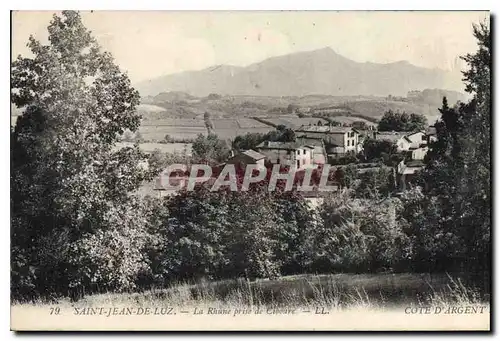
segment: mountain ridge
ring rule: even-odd
[[[299,96],[318,94],[341,96],[360,95],[385,96],[389,95],[400,96],[405,95],[408,91],[435,88],[457,91],[462,90],[461,75],[447,70],[422,68],[403,60],[389,63],[357,62],[339,54],[329,47],[320,49],[270,57],[264,60],[245,66],[238,66],[222,64],[216,65],[200,70],[191,70],[158,77],[138,83],[136,87],[143,96],[153,96],[161,92],[182,91],[194,96],[204,97],[211,93],[225,95]]]

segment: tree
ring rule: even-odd
[[[278,141],[285,142],[291,142],[295,141],[296,137],[296,135],[293,129],[287,128],[281,131],[281,135],[278,139]]]
[[[205,125],[208,131],[208,134],[212,134],[214,129],[214,125],[211,119],[211,116],[209,112],[205,112],[204,115],[204,119]]]
[[[150,172],[142,166],[147,157],[136,146],[116,151],[112,148],[126,130],[136,132],[141,121],[135,107],[139,104],[139,93],[131,87],[129,78],[114,63],[111,55],[103,51],[82,22],[80,15],[73,11],[63,11],[61,16],[54,15],[48,28],[49,44],[44,45],[30,36],[28,45],[34,57],[18,57],[12,64],[12,102],[25,111],[19,118],[12,136],[11,157],[12,266],[13,290],[20,294],[30,284],[30,294],[64,292],[70,288],[88,287],[99,282],[98,269],[82,266],[83,259],[90,259],[90,250],[83,241],[111,232],[123,236],[118,229],[140,229],[140,224],[120,224],[118,220],[129,221],[132,213],[128,209],[131,191],[135,190],[144,179],[152,177]],[[122,272],[120,289],[127,287],[133,274],[127,270]],[[138,272],[143,264],[140,257],[125,259]],[[100,253],[110,261],[118,261],[119,254]],[[103,278],[102,286],[108,287]]]
[[[417,114],[413,114],[409,115],[407,113],[393,112],[392,110],[388,110],[384,115],[379,122],[378,127],[378,131],[409,131],[407,132],[424,130],[427,126],[427,120],[425,116]]]
[[[286,112],[289,114],[295,113],[298,109],[299,108],[298,106],[293,104],[289,104],[287,107]]]
[[[123,140],[127,142],[132,142],[134,137],[133,138],[133,134],[129,131],[125,131],[125,133],[123,135]]]
[[[221,162],[226,160],[230,155],[230,149],[228,145],[225,140],[220,140],[217,135],[213,134],[206,136],[199,134],[194,142],[192,147],[193,151],[193,156],[199,159],[210,162]]]
[[[397,154],[397,147],[394,142],[387,140],[377,140],[368,138],[364,141],[363,146],[363,151],[366,162],[376,162],[381,161],[388,164],[392,158],[393,155]]]
[[[466,268],[475,273],[477,281],[487,292],[491,267],[490,259],[491,253],[491,176],[490,172],[491,114],[490,100],[491,44],[489,27],[484,23],[473,26],[474,35],[478,41],[478,51],[474,54],[469,54],[462,58],[468,63],[468,69],[464,73],[465,89],[474,96],[469,102],[450,108],[446,99],[442,99],[441,118],[436,124],[437,140],[430,144],[430,150],[426,159],[427,164],[422,176],[426,187],[425,196],[418,205],[424,208],[425,225],[432,228],[424,230],[430,235],[422,235],[422,231],[416,231],[422,227],[413,225],[414,234],[424,241],[437,238],[441,241],[439,245],[431,244],[436,248],[422,247],[428,254],[433,254],[429,262],[432,266],[452,270],[462,271]],[[425,254],[421,259],[425,265]]]
[[[356,129],[363,130],[368,130],[369,128],[366,122],[364,121],[355,121],[353,122],[352,123],[352,127]]]
[[[257,148],[255,147],[261,143],[261,142],[265,140],[266,135],[265,134],[257,133],[248,133],[244,135],[240,135],[236,136],[232,143],[232,147],[237,151],[242,151]]]

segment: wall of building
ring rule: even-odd
[[[308,166],[312,164],[313,154],[309,148],[300,148],[295,150],[273,149],[261,149],[257,150],[262,154],[265,155],[267,160],[274,164],[278,164],[287,165],[293,167],[303,168]]]

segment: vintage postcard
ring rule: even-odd
[[[124,330],[395,331],[490,330],[491,264],[491,54],[490,13],[486,11],[260,11],[177,11],[13,11],[11,56],[11,329],[17,331],[46,330]]]

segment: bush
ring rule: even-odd
[[[320,209],[322,224],[317,228],[308,232],[309,239],[308,248],[310,271],[317,272],[333,271],[346,272],[373,272],[383,270],[401,269],[401,265],[405,263],[410,255],[410,242],[403,230],[405,224],[397,218],[402,208],[401,202],[397,199],[387,199],[380,202],[368,200],[353,199],[351,194],[348,192],[341,195],[336,195],[327,199]]]

